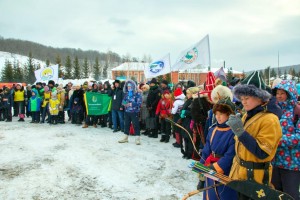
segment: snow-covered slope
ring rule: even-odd
[[[11,63],[18,62],[19,62],[20,66],[24,66],[28,61],[28,56],[24,56],[17,54],[10,53],[6,52],[0,51],[0,72],[5,66],[5,61],[7,60],[11,62]],[[40,65],[42,67],[46,66],[46,64],[45,62],[40,60],[34,59],[34,64],[36,65]]]

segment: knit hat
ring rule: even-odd
[[[158,83],[156,78],[152,78],[151,82],[150,80],[150,85],[152,83],[157,84]]]
[[[49,80],[48,83],[49,86],[50,84],[54,86],[55,84],[55,82],[53,80]]]
[[[213,112],[215,115],[216,111],[218,111],[222,113],[227,113],[228,115],[233,114],[234,114],[235,109],[235,105],[233,103],[228,96],[227,98],[226,98],[222,99],[215,104],[213,108]]]
[[[19,85],[22,87],[22,83],[17,83],[16,86]]]
[[[168,94],[170,94],[170,91],[168,90],[164,90],[163,93],[163,95]]]
[[[266,89],[266,85],[263,78],[262,77],[259,71],[254,71],[254,72],[247,76],[241,83],[242,84],[251,85],[255,85],[257,88],[265,90]]]
[[[44,89],[45,92],[48,92],[49,91],[49,87],[47,86],[45,86]]]
[[[283,79],[277,78],[275,79],[274,80],[272,84],[272,89],[276,87],[282,80]]]
[[[162,80],[161,83],[167,85],[168,85],[168,81],[166,80]]]
[[[176,88],[174,92],[174,96],[176,97],[181,95],[182,93],[182,89],[180,88]]]
[[[258,88],[254,85],[238,85],[233,88],[233,93],[236,98],[240,100],[242,96],[251,96],[256,97],[260,99],[264,102],[268,102],[272,95],[266,91],[262,89]]]

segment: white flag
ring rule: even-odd
[[[170,58],[170,54],[167,54],[167,55],[160,59],[159,59],[145,67],[144,72],[144,74],[147,80],[149,78],[155,77],[166,74],[171,72]]]
[[[42,82],[52,80],[58,80],[58,65],[55,65],[51,66],[37,70],[35,72],[35,76],[38,82]]]
[[[193,68],[200,65],[200,67],[206,67],[210,66],[210,54],[209,37],[207,34],[203,39],[194,45],[187,49],[181,52],[178,58],[176,63],[173,65],[173,69],[171,70],[176,70],[180,69],[184,70]]]

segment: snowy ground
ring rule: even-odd
[[[114,199],[131,199],[142,200],[151,199],[172,200],[180,199],[187,193],[195,189],[198,176],[187,167],[190,161],[181,158],[180,150],[172,146],[174,139],[169,143],[160,143],[158,139],[151,139],[147,137],[142,137],[142,145],[138,146],[134,144],[134,138],[130,136],[130,142],[126,144],[116,143],[124,135],[120,133],[114,133],[108,128],[96,128],[90,127],[86,129],[68,123],[64,125],[34,124],[29,123],[29,117],[24,123],[17,122],[17,118],[13,118],[13,123],[0,122],[0,199],[32,199],[36,200],[45,199]],[[200,194],[188,199],[201,199]]]

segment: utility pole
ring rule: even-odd
[[[277,72],[278,76],[279,77],[280,77],[279,70],[279,50],[278,52],[278,74]]]

